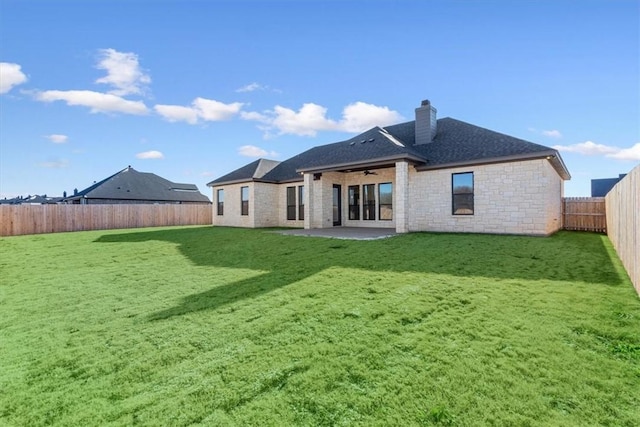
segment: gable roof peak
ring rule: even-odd
[[[258,159],[258,163],[254,172],[253,177],[254,178],[258,179],[263,177],[280,163],[280,161],[271,160],[262,158]]]
[[[260,158],[250,163],[235,170],[219,178],[207,183],[207,186],[213,186],[220,183],[247,182],[261,179],[281,163],[280,161],[271,160],[262,158]]]

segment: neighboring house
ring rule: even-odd
[[[625,174],[620,174],[618,178],[614,178],[594,179],[591,180],[591,197],[605,197],[608,192],[622,179],[627,175]]]
[[[63,197],[49,197],[45,194],[46,195],[36,195],[24,197],[20,196],[15,198],[10,199],[6,199],[0,200],[0,204],[7,204],[16,205],[23,204],[34,205],[53,204],[57,204],[62,203]]]
[[[21,196],[20,196],[13,198],[9,199],[5,198],[1,200],[0,201],[0,205],[12,205],[21,204],[23,200],[25,200],[26,199]]]
[[[489,130],[450,118],[436,119],[436,110],[428,101],[424,101],[415,111],[417,120],[385,127],[375,127],[348,140],[313,148],[282,162],[260,159],[206,184],[213,190],[213,224],[224,226],[259,227],[285,226],[319,228],[339,226],[391,228],[400,233],[420,231],[527,234],[532,235],[547,235],[561,229],[561,203],[565,181],[571,178],[559,153],[554,149]]]
[[[211,203],[209,199],[199,191],[195,185],[174,183],[152,173],[138,172],[130,166],[113,175],[79,192],[75,191],[73,195],[66,198],[65,202],[73,204],[177,204],[192,203],[207,204]]]

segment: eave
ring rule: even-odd
[[[296,171],[302,174],[307,173],[317,173],[335,171],[345,172],[350,170],[376,168],[393,165],[397,161],[408,161],[419,164],[425,164],[425,159],[409,154],[404,154],[399,156],[397,155],[365,160],[361,161],[340,163],[330,164],[298,169]]]
[[[549,150],[534,153],[513,155],[481,159],[475,159],[464,161],[444,163],[432,165],[426,164],[414,167],[418,171],[423,171],[445,169],[469,166],[472,166],[521,161],[541,159],[547,159],[551,164],[559,175],[565,180],[572,179],[562,159],[556,150]]]

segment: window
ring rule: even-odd
[[[453,215],[470,215],[474,214],[474,183],[473,172],[468,172],[466,173],[456,173],[452,174],[452,211]]]
[[[296,186],[286,187],[287,207],[287,220],[296,220]]]
[[[375,184],[368,184],[363,186],[363,220],[375,220]]]
[[[304,220],[304,186],[298,186],[298,219],[300,220]]]
[[[392,183],[381,183],[378,187],[379,199],[379,220],[393,220],[393,202]]]
[[[218,189],[217,192],[217,198],[216,196],[217,202],[217,215],[222,216],[224,213],[224,190],[222,189]]]
[[[349,212],[348,216],[349,220],[360,220],[360,195],[359,186],[355,185],[356,186],[348,186],[348,196]]]
[[[249,188],[248,186],[244,186],[242,187],[241,188],[241,215],[245,216],[249,214]]]

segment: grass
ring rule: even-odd
[[[452,426],[483,425],[640,426],[640,301],[605,235],[563,232],[549,238],[416,233],[377,241],[350,241],[277,235],[271,231],[202,227],[188,227],[28,236],[0,238],[0,424],[33,426],[52,425],[367,425],[441,425]]]

